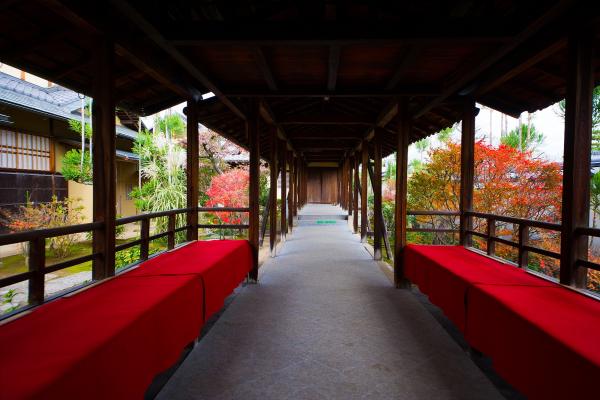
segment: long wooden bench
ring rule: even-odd
[[[154,377],[175,363],[186,345],[194,341],[205,321],[222,306],[225,299],[244,278],[251,267],[252,260],[250,247],[247,241],[212,241],[192,243],[179,249],[158,256],[142,264],[137,268],[79,293],[54,300],[37,308],[27,315],[0,326],[0,362],[2,369],[0,376],[0,399],[67,399],[74,398],[97,399],[128,399],[141,398]]]
[[[598,396],[596,381],[600,373],[600,302],[572,290],[459,246],[432,246],[408,245],[404,251],[403,258],[406,276],[426,294],[434,304],[438,305],[463,333],[470,345],[489,356],[492,360],[496,371],[530,399],[594,398]]]

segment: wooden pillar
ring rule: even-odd
[[[287,143],[281,139],[279,142],[280,143],[279,147],[280,151],[278,159],[278,162],[280,166],[281,176],[281,191],[280,195],[281,199],[281,221],[280,225],[281,235],[281,240],[285,241],[287,233],[287,201],[286,203],[287,192]]]
[[[373,140],[374,148],[374,161],[373,182],[372,182],[374,198],[374,259],[377,260],[381,260],[382,256],[381,245],[382,247],[382,233],[385,228],[382,224],[383,220],[377,216],[382,215],[382,154],[381,133],[378,128],[375,131],[375,136]]]
[[[411,120],[408,111],[408,105],[407,101],[402,101],[399,105],[399,129],[397,138],[396,161],[395,203],[395,232],[394,255],[394,282],[397,288],[403,287],[407,287],[408,283],[404,275],[403,262],[403,257],[402,253],[406,244],[407,208],[407,188],[408,154],[409,140],[411,128]]]
[[[249,146],[249,218],[249,240],[253,253],[253,267],[249,274],[249,278],[257,283],[258,279],[258,260],[259,238],[259,198],[260,162],[259,133],[258,126],[259,122],[258,103],[251,101],[248,118],[246,121],[246,127]]]
[[[353,206],[354,202],[353,193],[353,184],[354,186],[353,177],[354,158],[353,156],[348,158],[348,169],[347,167],[348,175],[348,212],[350,216],[351,214],[352,216],[354,207]]]
[[[354,174],[353,197],[354,200],[353,205],[353,229],[354,233],[358,233],[358,214],[359,192],[358,188],[359,186],[359,156],[357,152],[354,157]]]
[[[365,141],[363,141],[362,148],[362,158],[361,165],[362,163],[361,176],[361,242],[365,243],[367,241],[368,229],[368,212],[367,208],[368,204],[368,168],[369,158],[368,143]]]
[[[473,99],[466,99],[463,105],[463,112],[461,142],[461,173],[460,196],[460,244],[464,246],[472,246],[472,236],[466,232],[472,229],[472,218],[468,217],[465,213],[472,210],[473,206],[474,163],[475,135],[475,119],[477,112]]]
[[[295,214],[294,207],[295,177],[294,179],[295,173],[295,165],[293,152],[289,150],[288,155],[288,163],[290,171],[289,178],[289,192],[287,197],[288,207],[288,227],[290,234],[293,229],[293,219]]]
[[[270,190],[269,195],[270,209],[271,211],[269,215],[270,221],[269,240],[271,257],[275,257],[275,251],[277,235],[277,192],[278,168],[278,141],[276,127],[271,127],[270,148],[270,160],[269,164],[270,172]]]
[[[93,222],[103,222],[103,226],[93,231],[93,252],[100,255],[93,260],[92,267],[92,276],[95,281],[114,275],[115,269],[115,228],[116,206],[116,169],[115,160],[116,146],[114,80],[113,72],[114,43],[106,37],[99,37],[94,46],[94,77],[92,86],[93,108],[93,152],[92,156],[93,164]]]
[[[293,210],[293,217],[297,216],[298,206],[298,195],[299,187],[298,183],[299,169],[299,158],[295,156],[294,157],[294,177]]]
[[[588,270],[577,265],[577,259],[587,260],[588,243],[585,236],[575,234],[576,228],[589,226],[591,132],[592,126],[592,95],[594,86],[593,63],[594,34],[585,28],[571,34],[568,39],[567,83],[565,117],[562,216],[560,280],[561,284],[585,287]]]
[[[199,157],[199,143],[198,130],[197,107],[196,102],[192,100],[187,102],[187,106],[184,111],[187,117],[187,151],[186,149],[187,160],[186,174],[187,180],[187,207],[191,209],[186,214],[186,223],[188,226],[186,234],[186,240],[191,241],[198,240],[198,201]]]

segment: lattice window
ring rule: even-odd
[[[33,135],[2,129],[0,129],[0,168],[27,170],[46,171],[50,171],[51,167],[51,147],[52,143],[50,138]]]

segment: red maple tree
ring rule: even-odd
[[[247,170],[240,168],[235,168],[213,177],[210,186],[206,192],[208,199],[206,203],[206,207],[248,207],[248,201],[249,175]],[[213,214],[219,221],[228,224],[239,224],[247,222],[247,213],[233,212],[217,212]]]

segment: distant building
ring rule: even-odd
[[[77,93],[65,88],[0,63],[0,207],[9,208],[24,204],[27,198],[34,202],[48,202],[54,194],[60,199],[67,197],[81,198],[86,220],[90,221],[92,214],[92,186],[65,180],[60,173],[63,155],[71,148],[80,148],[81,144],[80,135],[69,128],[68,119],[80,119],[81,101]],[[134,202],[128,195],[138,182],[138,156],[131,152],[133,143],[137,135],[136,127],[138,119],[122,111],[117,111],[117,214],[124,216],[136,214]]]

